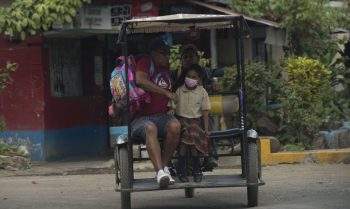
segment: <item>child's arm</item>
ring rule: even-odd
[[[168,103],[168,110],[167,114],[170,115],[174,115],[176,110],[176,106],[174,102],[175,101],[170,100]]]
[[[168,104],[167,107],[168,105],[168,110],[167,114],[171,115],[175,115],[176,110],[177,106],[176,108],[177,104],[172,100],[169,100]],[[176,94],[178,97],[179,95],[179,93],[177,89]]]
[[[204,129],[207,135],[208,133],[209,135],[208,126],[208,119],[209,121],[208,117],[209,118],[208,114],[209,116],[208,112],[210,111],[206,110],[203,110],[202,113],[203,115]]]

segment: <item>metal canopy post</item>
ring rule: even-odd
[[[240,29],[239,31],[240,35],[240,44],[239,49],[240,47],[241,77],[241,82],[240,93],[242,108],[240,112],[241,116],[240,115],[241,121],[242,137],[244,148],[242,154],[242,158],[244,158],[245,163],[244,165],[245,175],[247,174],[247,170],[248,152],[247,133],[246,120],[246,104],[245,100],[246,96],[245,85],[245,71],[244,50],[244,34],[245,22],[243,17],[242,15],[239,19]]]
[[[129,66],[128,51],[127,28],[127,24],[123,24],[120,32],[118,38],[118,43],[121,44],[122,52],[122,56],[124,56],[125,67],[125,71],[126,91],[127,111],[127,116],[128,114],[127,120],[128,140],[127,146],[129,158],[130,172],[133,180],[134,176],[132,159],[133,159],[132,147],[131,132],[131,109],[129,89],[130,89],[129,82],[130,84],[129,77]],[[133,182],[131,182],[131,189],[133,186]]]

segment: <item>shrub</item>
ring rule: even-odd
[[[296,143],[298,144],[287,144],[282,147],[282,151],[303,151],[305,150],[305,146],[301,143]]]
[[[325,99],[331,95],[332,88],[329,82],[331,71],[317,60],[312,59],[305,57],[293,57],[286,59],[284,64],[287,75],[287,79],[282,87],[280,96],[278,98],[283,107],[279,111],[282,117],[284,124],[286,125],[280,138],[285,143],[300,143],[309,144],[309,139],[314,137],[318,133],[319,129],[323,123],[324,119],[327,114],[327,107],[329,100]]]
[[[19,147],[15,145],[1,144],[0,145],[0,155],[8,155],[6,154],[17,152],[18,148]]]
[[[246,84],[246,92],[245,99],[247,106],[247,118],[250,127],[255,127],[255,123],[260,111],[266,111],[268,101],[273,101],[280,88],[282,81],[280,80],[281,68],[277,66],[271,64],[267,65],[261,62],[257,61],[252,61],[245,64]],[[228,92],[232,93],[237,86],[238,79],[236,78],[237,74],[236,65],[232,65],[234,66],[224,68],[224,75],[221,79],[221,85],[224,92]]]

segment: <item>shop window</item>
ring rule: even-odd
[[[49,54],[50,78],[51,94],[54,97],[66,97],[83,96],[83,85],[81,57],[81,44],[80,39],[70,39],[57,38],[48,40]]]

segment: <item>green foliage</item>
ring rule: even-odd
[[[304,151],[306,147],[301,143],[296,143],[298,144],[287,144],[282,147],[282,151]]]
[[[6,124],[4,119],[3,116],[0,116],[0,132],[2,132],[6,130]]]
[[[275,113],[280,119],[279,123],[282,130],[280,134],[279,138],[282,143],[291,143],[295,144],[300,142],[307,146],[308,142],[321,128],[332,129],[342,121],[350,119],[350,78],[349,59],[346,60],[349,51],[343,53],[343,60],[338,60],[334,65],[329,66],[335,54],[339,50],[336,43],[341,41],[331,38],[332,29],[340,27],[341,28],[350,29],[350,6],[348,0],[342,0],[345,6],[341,8],[332,8],[328,6],[330,0],[234,0],[232,5],[234,9],[245,14],[259,18],[265,18],[280,23],[282,28],[286,31],[289,43],[289,47],[285,48],[286,56],[305,56],[309,57],[292,58],[288,59],[282,67],[288,75],[288,80],[278,81],[271,85],[273,89],[268,99],[280,103],[282,107],[279,111]],[[320,63],[327,65],[329,69]]]
[[[23,40],[29,35],[34,35],[42,31],[46,31],[50,29],[53,23],[57,22],[62,24],[67,23],[71,23],[73,18],[76,14],[78,8],[82,7],[83,3],[89,3],[92,1],[90,0],[22,0],[15,0],[10,7],[0,7],[0,32],[4,32],[8,36],[11,38],[20,38]]]
[[[170,55],[169,59],[170,65],[170,69],[173,70],[179,69],[181,67],[180,58],[180,53],[181,45],[173,45],[170,50]]]
[[[345,65],[347,57],[340,57],[333,65],[329,66],[332,71],[330,82],[334,88],[334,92],[329,96],[330,104],[328,108],[329,115],[327,118],[324,128],[328,130],[333,129],[335,123],[340,123],[343,121],[350,121],[350,68]]]
[[[0,68],[0,93],[1,93],[5,87],[13,81],[12,76],[11,78],[10,73],[14,72],[18,67],[18,64],[14,63],[12,63],[8,61],[4,67],[2,68]]]
[[[4,90],[6,86],[10,84],[13,80],[11,76],[9,75],[13,72],[18,68],[18,64],[14,63],[12,63],[8,61],[3,68],[0,68],[0,93]],[[5,130],[6,124],[3,117],[1,115],[0,117],[0,132]]]
[[[204,51],[200,51],[198,52],[199,54],[200,59],[199,61],[199,65],[203,67],[210,67],[210,59],[205,58],[204,53]]]
[[[246,93],[245,97],[247,106],[247,118],[250,122],[250,126],[254,127],[255,126],[254,122],[261,109],[265,104],[267,93],[269,88],[273,90],[270,92],[279,93],[274,90],[278,90],[282,84],[282,80],[280,80],[281,68],[278,67],[271,64],[267,65],[258,61],[252,61],[245,64],[246,84]],[[220,80],[224,92],[230,92],[234,91],[237,85],[237,74],[236,65],[224,68],[224,76]]]
[[[308,144],[308,140],[317,134],[321,126],[324,122],[324,119],[327,114],[327,108],[329,101],[329,95],[333,94],[329,81],[332,72],[317,60],[304,57],[290,57],[285,62],[285,68],[288,77],[281,89],[281,93],[278,99],[282,105],[282,107],[279,111],[286,126],[284,130],[284,136],[281,140],[288,140],[289,143],[303,143]]]
[[[10,153],[14,153],[17,152],[18,148],[16,145],[0,144],[0,155],[6,155]]]
[[[344,25],[348,25],[350,17],[345,15],[349,13],[349,6],[345,9],[336,9],[326,6],[330,2],[327,0],[253,0],[235,0],[233,3],[233,8],[239,11],[252,16],[265,18],[274,21],[279,22],[284,29],[286,30],[289,43],[289,47],[286,52],[291,55],[300,56],[306,55],[309,57],[321,60],[322,63],[329,64],[337,50],[336,41],[330,37],[332,28]]]
[[[275,124],[279,124],[280,131],[277,136],[282,144],[294,144],[286,147],[287,150],[301,150],[309,147],[309,140],[313,138],[320,130],[325,129],[330,130],[342,121],[350,118],[350,69],[345,68],[344,65],[338,65],[330,69],[317,60],[305,57],[291,57],[286,59],[282,66],[269,64],[268,66],[258,62],[250,62],[245,65],[246,79],[246,91],[247,117],[249,126],[255,127],[255,121],[262,115],[269,116]],[[220,81],[224,91],[232,92],[236,88],[236,66],[226,67],[224,76]],[[277,104],[278,109],[270,108],[269,104]],[[342,88],[336,91],[334,87],[342,83]],[[283,79],[281,74],[286,74]]]
[[[338,25],[335,25],[335,27],[348,29],[349,31],[350,27],[350,4],[349,0],[342,0],[342,1],[345,6],[338,8],[336,8],[332,11]]]

